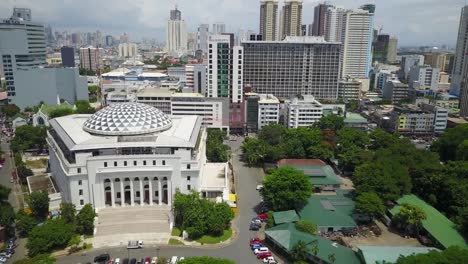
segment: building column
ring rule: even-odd
[[[158,203],[161,207],[162,203],[162,185],[161,180],[162,179],[158,178]]]
[[[120,185],[121,193],[120,197],[122,198],[120,198],[121,202],[121,207],[124,207],[125,205],[125,201],[124,196],[125,198],[124,190],[124,186],[123,181],[124,180],[120,179]]]
[[[141,180],[139,181],[140,187],[140,206],[143,206],[144,204],[144,191],[143,184],[143,180]]]
[[[168,194],[168,205],[171,206],[172,204],[172,182],[168,180],[167,182]]]
[[[114,190],[114,181],[111,180],[110,184],[111,190],[111,203],[112,207],[115,207],[115,198],[116,196]]]
[[[134,195],[133,181],[134,180],[130,179],[130,188],[131,196],[130,194],[131,202],[131,206],[134,206],[134,197],[135,193]]]
[[[150,177],[149,179],[149,185],[148,183],[149,187],[149,205],[153,205],[153,194],[152,185],[153,181]]]

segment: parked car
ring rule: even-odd
[[[157,264],[158,258],[157,257],[153,257],[151,263],[152,264]]]
[[[269,252],[269,249],[266,247],[261,247],[259,248],[254,250],[254,254],[256,254],[256,255],[260,253],[267,252]]]
[[[108,261],[107,264],[114,264],[114,261],[112,259]]]
[[[264,258],[272,256],[272,253],[268,251],[269,252],[264,252],[257,254],[257,258],[260,259],[264,259]]]
[[[9,259],[10,257],[11,259],[12,254],[7,252],[1,252],[0,255],[0,257],[4,257]]]
[[[263,245],[263,242],[259,241],[253,241],[255,242],[251,242],[250,245],[251,249],[254,245]]]
[[[124,258],[122,262],[122,264],[129,264],[129,259],[128,258]]]
[[[109,254],[103,254],[96,256],[94,259],[94,263],[97,264],[105,264],[109,261],[110,257]]]
[[[252,251],[253,250],[260,248],[265,246],[262,244],[253,244],[251,247]]]
[[[151,258],[150,257],[146,257],[144,260],[144,264],[151,264]]]
[[[129,263],[132,264],[136,264],[137,260],[134,258],[132,258]]]
[[[256,188],[256,190],[260,190],[263,189],[263,185],[257,185]]]
[[[251,239],[249,243],[251,247],[253,244],[257,244],[262,243],[262,240],[260,238],[255,238]]]
[[[169,263],[172,264],[177,264],[178,261],[178,257],[177,256],[173,256],[170,261]]]
[[[257,224],[253,223],[251,223],[249,229],[250,230],[257,231],[259,230],[261,226]]]
[[[127,249],[136,249],[143,248],[144,244],[143,245],[143,241],[139,240],[141,241],[128,241]]]
[[[268,216],[264,213],[260,214],[256,217],[263,221],[266,221],[268,217],[266,217]]]
[[[0,257],[0,261],[1,263],[5,263],[8,259],[5,257]]]
[[[114,264],[122,264],[120,258],[116,258],[114,261]]]
[[[179,260],[179,262],[186,259],[184,258],[186,257],[180,257]]]
[[[270,257],[263,258],[263,263],[272,264],[277,264],[277,263],[274,257],[272,256],[268,256]]]
[[[254,223],[262,225],[260,224],[262,224],[262,220],[260,218],[256,218],[256,216],[254,219],[253,217],[251,222]]]

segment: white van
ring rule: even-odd
[[[178,261],[178,257],[177,256],[173,256],[170,261],[169,263],[172,264],[177,264]]]
[[[258,248],[254,250],[254,254],[257,255],[260,253],[268,252],[270,250],[266,247],[261,247],[259,248]]]

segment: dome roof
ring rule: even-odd
[[[165,130],[171,127],[172,121],[170,117],[158,109],[141,103],[122,103],[109,106],[95,113],[84,123],[83,128],[86,131],[93,134],[104,135],[113,135],[117,136],[124,135],[134,135],[147,134]]]

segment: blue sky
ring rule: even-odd
[[[169,15],[169,11],[177,3],[184,19],[187,21],[189,31],[195,31],[198,24],[205,23],[224,22],[230,32],[236,33],[240,28],[258,31],[259,9],[259,0],[91,0],[1,0],[0,17],[5,18],[10,16],[13,6],[31,8],[33,13],[33,19],[60,29],[78,30],[83,32],[99,30],[103,32],[118,35],[127,32],[134,40],[138,40],[142,37],[155,38],[161,41],[164,39],[166,21]],[[398,37],[400,45],[455,45],[461,8],[468,3],[467,0],[355,0],[337,0],[330,3],[348,8],[356,8],[362,4],[371,3],[376,4],[375,27],[379,28],[383,25],[383,32]],[[313,9],[316,4],[323,1],[313,0],[303,0],[303,24],[310,24],[313,19]]]

